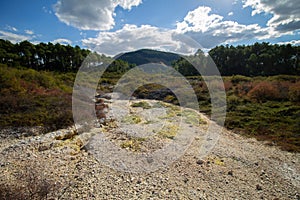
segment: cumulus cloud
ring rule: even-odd
[[[231,12],[230,12],[229,11],[228,16],[231,16],[235,13]]]
[[[201,6],[187,13],[183,20],[176,23],[176,28],[167,30],[148,25],[139,26],[126,24],[122,29],[113,32],[111,31],[100,32],[96,38],[87,38],[82,40],[83,45],[98,52],[110,55],[115,55],[122,52],[126,52],[144,48],[161,50],[184,54],[192,53],[201,46],[202,50],[209,49],[221,44],[229,43],[254,39],[260,40],[279,37],[283,35],[273,27],[262,27],[257,24],[243,24],[233,21],[224,20],[224,17],[210,12],[212,8]],[[196,46],[194,41],[198,41]],[[182,38],[178,39],[181,34]],[[293,43],[297,44],[297,40]]]
[[[13,43],[17,43],[25,40],[29,40],[33,38],[30,36],[18,34],[13,33],[5,31],[1,31],[0,29],[0,39],[8,40]]]
[[[118,2],[119,6],[123,7],[122,8],[130,10],[133,6],[137,6],[142,3],[142,0],[119,0]]]
[[[82,41],[84,45],[93,50],[109,55],[113,56],[118,54],[124,52],[132,51],[144,48],[151,49],[166,51],[174,52],[183,54],[187,54],[194,53],[197,49],[190,40],[190,44],[187,42],[183,42],[184,38],[176,34],[175,30],[166,30],[156,27],[148,25],[143,25],[139,27],[135,25],[126,24],[123,28],[114,32],[100,32],[97,38],[93,38],[83,39]]]
[[[177,25],[177,30],[180,32],[186,32],[190,31],[199,32],[206,32],[209,28],[214,26],[220,22],[223,18],[222,16],[214,14],[210,15],[208,14],[211,12],[211,8],[202,6],[194,10],[189,12],[182,22],[178,22]]]
[[[201,6],[196,9],[189,12],[182,22],[177,22],[177,32],[188,35],[197,41],[205,48],[211,48],[219,44],[255,38],[261,39],[269,36],[274,33],[269,29],[260,27],[258,24],[254,24],[246,25],[240,24],[234,21],[224,21],[222,16],[214,14],[210,14],[212,8],[206,7]]]
[[[267,26],[271,27],[277,31],[282,33],[292,31],[299,30],[300,28],[300,5],[298,2],[297,4],[295,0],[283,0],[285,1],[279,0],[244,0],[244,4],[243,7],[250,7],[253,9],[252,14],[253,16],[257,14],[264,13],[268,13],[273,15],[273,17],[268,21]]]
[[[68,39],[62,38],[58,38],[60,39],[56,39],[52,41],[51,42],[51,43],[56,44],[57,43],[61,44],[66,45],[70,44],[71,46],[72,42],[72,41]]]
[[[222,16],[215,14],[210,14],[211,8],[201,6],[194,10],[189,12],[181,22],[177,22],[177,26],[176,29],[166,30],[156,27],[148,25],[139,26],[126,24],[123,28],[114,32],[100,32],[96,38],[88,38],[82,40],[83,45],[98,52],[110,55],[115,55],[122,52],[126,52],[144,48],[161,50],[184,54],[194,53],[197,48],[208,49],[220,44],[255,38],[263,39],[271,34],[270,29],[260,27],[258,24],[245,25],[232,21],[224,21]],[[177,39],[181,35],[181,39]]]
[[[55,10],[55,14],[59,20],[69,25],[77,28],[83,30],[109,30],[113,28],[115,24],[114,17],[116,15],[114,11],[117,6],[121,6],[122,8],[130,10],[133,6],[137,6],[142,3],[142,0],[118,0],[114,1],[106,0],[60,0],[54,5]]]

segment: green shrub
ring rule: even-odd
[[[244,76],[240,75],[234,75],[236,76],[232,76],[231,81],[233,84],[237,84],[243,82],[250,82],[251,80],[251,78],[249,77]]]

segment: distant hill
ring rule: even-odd
[[[150,63],[159,63],[161,62],[167,65],[171,65],[173,63],[172,62],[176,61],[181,57],[177,55],[177,54],[159,51],[146,49],[142,49],[140,50],[126,53],[120,56],[118,59],[120,59],[129,63],[140,65]]]

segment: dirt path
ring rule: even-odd
[[[31,193],[33,199],[39,199],[42,194],[38,187],[47,183],[47,199],[199,199],[300,199],[300,155],[282,151],[273,146],[268,146],[253,139],[244,138],[229,131],[225,130],[221,133],[218,142],[210,153],[203,158],[199,158],[198,151],[203,142],[202,137],[209,122],[203,115],[199,114],[200,124],[193,124],[189,117],[194,114],[186,112],[183,121],[183,127],[188,127],[192,130],[196,130],[196,136],[185,153],[177,159],[153,172],[138,173],[118,171],[118,163],[115,168],[109,167],[110,163],[99,160],[98,154],[90,148],[99,148],[96,144],[104,144],[92,142],[85,146],[87,139],[98,136],[91,132],[75,135],[72,129],[53,132],[42,136],[28,137],[23,140],[1,140],[0,149],[2,149],[0,160],[0,198],[5,188],[17,189],[27,195]],[[177,108],[170,106],[160,107],[153,101],[147,101],[153,111],[149,116],[149,109],[144,109],[142,104],[136,107],[131,106],[129,114],[125,112],[119,112],[118,120],[112,122],[103,128],[93,129],[94,133],[100,133],[113,144],[131,155],[139,154],[148,155],[163,148],[165,144],[172,143],[173,137],[172,132],[168,132],[175,124],[166,122],[175,122],[179,116]],[[166,108],[172,108],[173,112]],[[156,130],[155,135],[152,129]],[[164,127],[168,127],[165,131]]]

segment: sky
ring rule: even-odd
[[[300,45],[300,2],[296,0],[109,0],[12,0],[0,2],[0,38],[16,43],[27,40],[33,43],[47,42],[75,45],[112,56],[122,52],[126,52],[145,48],[169,51],[184,54],[192,53],[200,47],[204,52],[218,45],[246,45],[258,42],[268,42],[274,44],[285,44]]]

